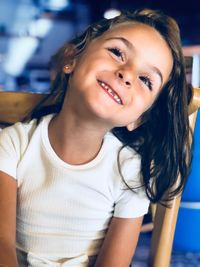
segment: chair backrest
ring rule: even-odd
[[[175,228],[176,224],[177,216],[180,203],[181,195],[177,197],[173,199],[171,208],[167,208],[160,205],[156,205],[156,208],[154,222],[154,226],[152,235],[152,239],[150,251],[150,256],[149,267],[169,267]],[[0,92],[0,126],[13,123],[21,120],[29,113],[33,106],[34,106],[46,96],[45,94],[28,93],[16,92]],[[190,116],[190,125],[193,130],[196,119],[197,110],[200,106],[200,89],[194,89],[193,98],[190,107],[189,107],[191,115]]]
[[[173,241],[176,224],[181,197],[181,194],[175,198],[171,203],[171,208],[167,208],[159,204],[156,207],[155,215],[153,224],[154,224],[152,235],[149,264],[150,267],[169,267],[170,263]],[[193,88],[193,95],[191,103],[189,109],[190,117],[189,115],[190,125],[191,128],[194,132],[195,123],[196,121],[197,111],[200,106],[200,88]]]
[[[25,92],[0,92],[0,125],[8,125],[18,121],[20,121],[28,114],[30,110],[46,96],[46,94],[42,94]]]

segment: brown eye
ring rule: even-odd
[[[116,48],[108,48],[108,52],[109,51],[115,55],[116,57],[120,58],[120,60],[124,61],[124,59],[123,54],[121,50],[115,47]]]
[[[142,82],[151,90],[152,90],[152,83],[150,79],[147,77],[145,76],[141,76],[139,77]]]

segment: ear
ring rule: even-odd
[[[133,123],[129,123],[126,127],[128,131],[132,131],[136,128],[138,127],[136,126],[135,122],[131,122]]]
[[[137,128],[142,124],[141,119],[140,117],[139,119],[138,119],[134,122],[129,123],[126,127],[128,131],[132,131]]]
[[[75,60],[72,60],[72,61],[63,67],[63,71],[65,74],[69,74],[73,72],[75,65]]]

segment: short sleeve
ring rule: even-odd
[[[149,205],[149,201],[147,197],[146,196],[142,196],[136,192],[134,192],[129,189],[125,189],[118,200],[115,205],[114,216],[114,217],[127,218],[133,218],[142,216],[148,212]]]
[[[14,126],[12,126],[4,129],[0,131],[0,170],[6,173],[16,179],[17,166],[19,159],[20,155],[18,154],[20,153],[19,148],[19,140],[17,132]]]
[[[115,202],[114,217],[129,218],[133,218],[142,216],[148,212],[149,204],[150,202],[145,192],[145,188],[141,183],[141,160],[139,154],[133,153],[131,157],[129,152],[129,156],[127,159],[125,156],[120,165],[121,167],[121,172],[125,181],[125,183],[121,177],[120,187]],[[129,189],[126,184],[128,184],[133,190]]]

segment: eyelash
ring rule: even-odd
[[[153,89],[153,84],[151,80],[148,76],[141,76],[139,77],[142,82],[151,90]]]
[[[111,48],[108,48],[108,52],[109,51],[115,55],[115,56],[119,58],[123,61],[125,60],[124,54],[119,48],[115,47]]]

